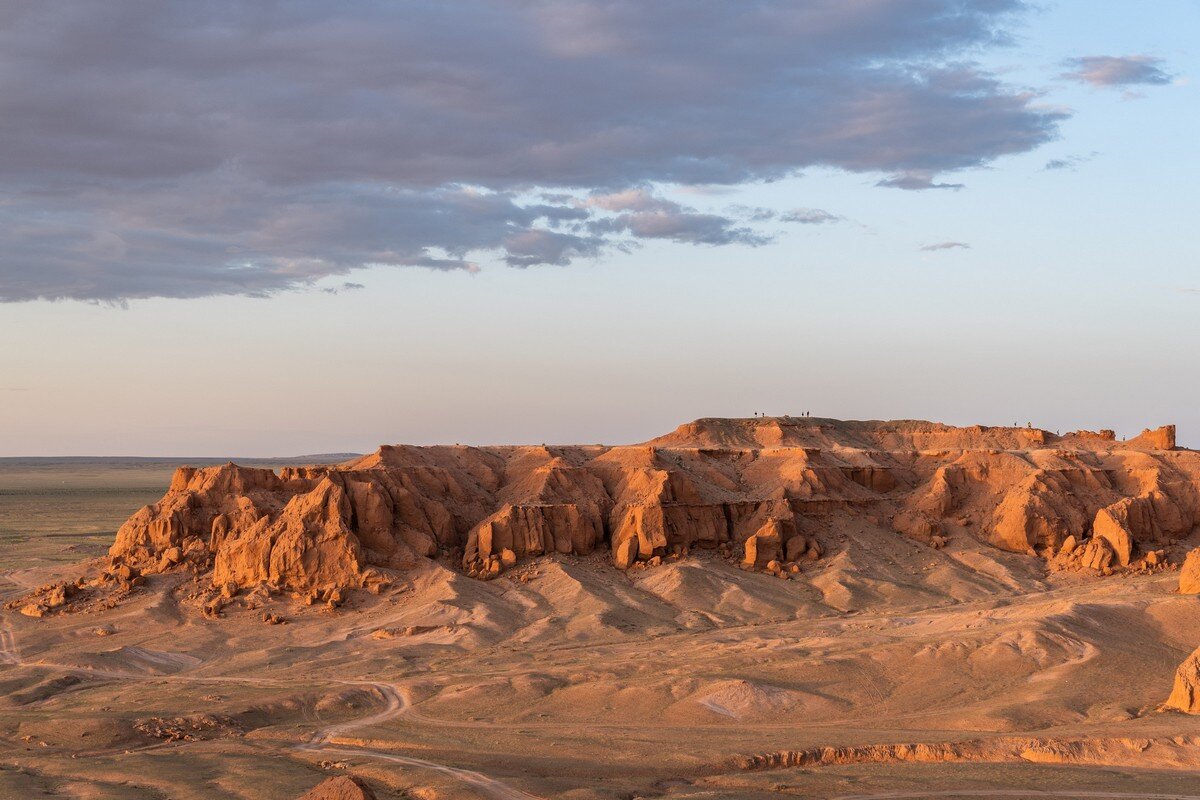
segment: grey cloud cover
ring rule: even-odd
[[[446,0],[435,2],[164,3],[142,0],[36,2],[14,0],[0,9],[0,300],[61,299],[116,301],[150,296],[267,295],[374,264],[472,271],[490,256],[516,267],[568,263],[649,238],[712,245],[764,243],[766,237],[732,218],[666,201],[649,186],[708,187],[775,179],[815,165],[889,176],[880,184],[909,189],[954,188],[936,176],[1035,148],[1054,137],[1063,113],[1038,107],[1034,98],[959,60],[976,47],[1002,45],[1012,16],[1025,10],[1019,0],[913,0],[906,3],[767,0],[750,4],[695,0]],[[646,207],[604,208],[587,198],[641,191]]]
[[[970,245],[966,243],[955,241],[946,241],[923,246],[919,249],[926,252],[932,252],[956,249],[970,249]]]
[[[1100,87],[1125,87],[1137,85],[1163,85],[1171,83],[1173,79],[1161,66],[1164,62],[1161,58],[1143,55],[1133,56],[1085,56],[1068,60],[1065,65],[1072,69],[1068,72],[1064,73],[1062,77]]]

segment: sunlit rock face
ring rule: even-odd
[[[697,420],[649,442],[628,446],[448,447],[385,446],[371,455],[340,465],[271,470],[227,466],[178,470],[165,497],[133,515],[121,528],[109,553],[113,561],[151,572],[188,568],[209,573],[214,585],[244,587],[261,584],[296,590],[361,587],[445,555],[474,577],[492,578],[529,556],[609,551],[621,570],[706,547],[736,553],[745,569],[785,574],[795,562],[822,557],[832,544],[828,533],[861,520],[936,546],[965,535],[1000,549],[1043,556],[1053,568],[1109,572],[1158,565],[1157,547],[1187,536],[1198,522],[1200,456],[1177,448],[1171,425],[1119,442],[1110,431],[1056,434],[1033,428],[955,427],[920,421],[856,421],[783,417]],[[1188,579],[1185,569],[1181,590],[1200,591],[1200,579]]]

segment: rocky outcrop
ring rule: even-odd
[[[792,519],[783,519],[771,518],[751,536],[746,539],[743,548],[744,553],[742,565],[750,569],[767,569],[770,563],[782,560],[786,543],[795,537],[795,527]]]
[[[191,570],[228,596],[246,588],[286,589],[337,603],[343,589],[383,584],[431,558],[450,557],[476,578],[495,578],[533,555],[582,555],[605,549],[622,570],[697,549],[715,549],[740,559],[745,569],[784,572],[823,555],[822,542],[848,524],[885,525],[935,547],[964,534],[1005,550],[1040,554],[1059,567],[1107,572],[1137,565],[1139,557],[1189,534],[1198,520],[1200,463],[1195,452],[1174,449],[1174,429],[1163,428],[1122,443],[1109,432],[1058,435],[1032,428],[953,427],[917,421],[859,422],[787,417],[697,421],[646,444],[620,447],[383,447],[375,453],[343,465],[267,470],[235,466],[179,470],[162,500],[137,512],[122,526],[111,549],[110,580],[131,582],[129,575]]]
[[[993,763],[1125,766],[1145,769],[1151,766],[1176,769],[1189,769],[1195,764],[1200,748],[1200,742],[1195,737],[1184,735],[1151,738],[1122,736],[1082,738],[1069,737],[998,736],[981,739],[881,744],[828,746],[770,752],[736,757],[731,764],[736,768],[749,771],[821,767],[854,764],[932,763]]]
[[[1195,548],[1189,552],[1181,569],[1179,583],[1179,593],[1184,594],[1200,594],[1200,548]]]
[[[1050,548],[1056,551],[1068,537],[1080,537],[1085,529],[1087,512],[1074,493],[1071,480],[1062,472],[1037,470],[1008,491],[996,512],[988,534],[988,542],[1001,549],[1020,552]]]
[[[1164,705],[1166,708],[1180,711],[1190,714],[1200,714],[1200,647],[1177,668],[1172,692]]]

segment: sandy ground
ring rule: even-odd
[[[36,794],[80,798],[292,798],[330,772],[346,769],[367,779],[387,798],[746,798],[1059,797],[1200,798],[1200,718],[1158,711],[1176,666],[1200,641],[1200,599],[1173,594],[1176,574],[1098,578],[1047,575],[1038,559],[1006,554],[963,538],[938,551],[862,523],[840,532],[841,547],[791,582],[741,570],[706,551],[629,574],[613,569],[605,556],[541,558],[484,584],[433,562],[381,596],[356,591],[346,606],[333,612],[286,597],[235,602],[220,620],[205,619],[186,601],[187,577],[159,575],[116,609],[37,619],[5,613],[0,633],[0,798]],[[71,570],[53,565],[5,571],[10,595]],[[264,625],[263,611],[281,614],[287,624]]]

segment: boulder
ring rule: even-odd
[[[69,596],[73,593],[73,587],[63,584],[56,584],[47,592],[43,601],[47,608],[54,609],[64,606],[68,601]]]
[[[823,556],[824,551],[818,540],[814,537],[808,537],[805,556],[808,560],[813,561],[818,560]],[[932,536],[930,542],[934,542],[942,537]]]
[[[1179,585],[1179,593],[1184,594],[1200,594],[1200,546],[1188,552],[1180,572]]]
[[[637,559],[638,553],[638,539],[630,536],[614,546],[614,565],[619,569],[629,569]]]
[[[158,564],[158,571],[163,572],[167,571],[181,563],[184,558],[184,552],[182,548],[178,546],[172,546],[163,551]]]
[[[1108,540],[1100,537],[1094,537],[1083,547],[1080,559],[1082,566],[1101,572],[1110,568],[1116,558],[1116,554]]]
[[[1130,532],[1125,523],[1127,517],[1124,509],[1115,504],[1098,511],[1093,524],[1093,539],[1102,539],[1110,545],[1116,562],[1122,566],[1128,566],[1131,560],[1134,547],[1134,543]]]
[[[810,539],[802,535],[798,535],[789,538],[786,543],[785,548],[785,560],[789,562],[796,562],[806,555],[810,547]]]
[[[1065,557],[1069,556],[1075,551],[1078,546],[1078,539],[1073,535],[1068,535],[1058,550],[1058,557]]]
[[[786,528],[790,526],[790,521],[786,522],[773,518],[768,521],[753,535],[745,540],[744,549],[743,566],[749,569],[765,569],[770,562],[778,561],[782,554],[782,546],[783,540],[787,533]]]
[[[1172,692],[1165,704],[1165,708],[1173,709],[1190,714],[1200,714],[1200,647],[1189,655],[1178,668],[1176,672]]]

